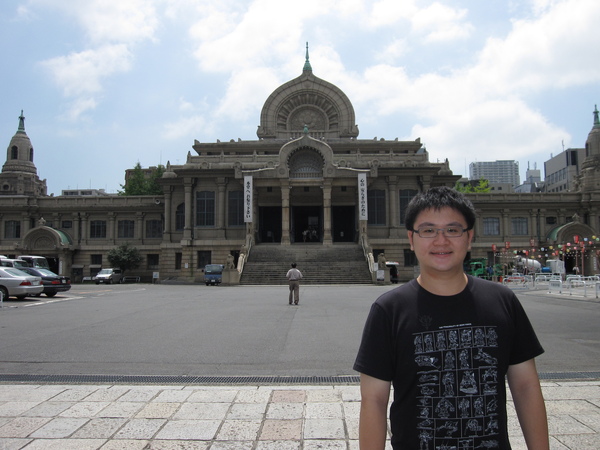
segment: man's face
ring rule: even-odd
[[[415,232],[409,231],[408,235],[411,248],[415,253],[421,268],[421,272],[462,272],[464,259],[471,246],[473,230],[465,231],[460,237],[447,237],[441,230],[432,238],[422,238]],[[446,207],[439,210],[431,209],[422,211],[417,217],[414,224],[414,229],[417,230],[422,227],[438,229],[445,229],[449,227],[464,229],[468,226],[463,215],[455,209]]]

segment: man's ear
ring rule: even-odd
[[[471,229],[467,231],[468,237],[468,248],[467,248],[470,252],[471,248],[471,244],[474,236],[474,229]]]
[[[407,231],[407,235],[409,240],[410,246],[410,248],[413,252],[414,250],[413,240],[414,236],[414,231]]]

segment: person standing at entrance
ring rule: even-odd
[[[299,300],[299,285],[300,281],[303,277],[301,272],[297,268],[297,263],[292,263],[291,266],[292,268],[287,272],[286,276],[289,282],[289,304],[292,305],[293,303],[298,306]]]
[[[393,449],[488,448],[509,449],[505,380],[506,375],[528,450],[549,450],[549,441],[546,411],[534,359],[543,351],[524,310],[514,293],[504,286],[464,274],[463,261],[471,246],[476,215],[472,204],[463,194],[446,187],[435,187],[414,197],[406,208],[405,221],[409,243],[419,262],[421,271],[417,278],[380,296],[371,307],[354,367],[360,373],[361,401],[359,440],[360,450],[382,450],[386,447],[387,429],[386,416],[390,391],[393,384],[394,398],[390,409],[391,443]]]

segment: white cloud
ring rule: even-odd
[[[103,46],[97,49],[84,51],[54,58],[41,62],[51,73],[57,85],[61,87],[65,95],[69,97],[92,94],[102,91],[101,83],[102,79],[116,73],[130,70],[132,55],[124,44]]]

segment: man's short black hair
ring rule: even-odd
[[[294,262],[295,263],[291,263],[291,267],[294,268],[296,268],[297,264]]]
[[[443,186],[441,187],[434,187],[424,192],[420,192],[411,200],[407,207],[405,214],[405,223],[407,230],[414,231],[414,224],[417,217],[421,212],[430,209],[439,210],[446,207],[456,210],[463,215],[467,224],[467,229],[472,229],[475,223],[476,217],[475,209],[471,201],[462,194],[454,189]]]

